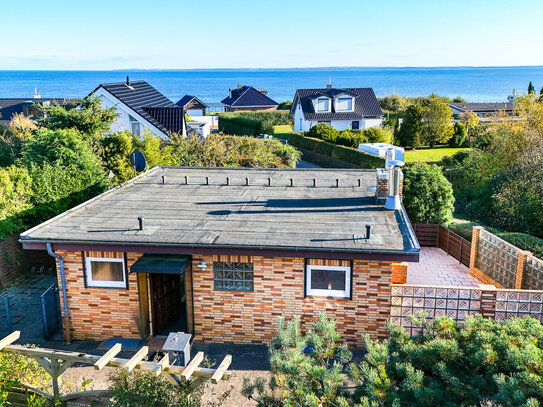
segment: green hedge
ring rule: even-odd
[[[219,117],[218,126],[220,131],[226,134],[254,136],[254,135],[262,133],[262,122],[258,120],[255,120],[233,114],[220,114]]]
[[[290,145],[315,152],[326,155],[354,164],[359,165],[364,168],[384,168],[384,159],[382,158],[367,154],[356,149],[340,145],[333,144],[317,139],[303,136],[293,132],[289,137],[288,141]]]
[[[293,116],[286,112],[280,112],[275,111],[271,112],[249,112],[221,113],[219,116],[219,130],[226,134],[241,135],[247,135],[252,136],[264,133],[269,134],[273,134],[273,127],[277,125],[293,125]]]
[[[502,232],[500,233],[496,233],[497,236],[506,241],[518,247],[523,250],[527,250],[531,252],[535,256],[543,260],[543,239],[538,238],[534,236],[522,233],[510,232]]]

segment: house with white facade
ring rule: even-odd
[[[322,89],[297,89],[295,95],[290,113],[294,115],[294,131],[299,132],[309,131],[314,126],[321,123],[325,123],[338,130],[352,129],[357,130],[380,126],[384,117],[378,101],[372,88],[349,88],[341,89],[332,87],[330,82],[327,87]]]
[[[126,82],[101,84],[90,94],[100,99],[104,108],[114,107],[119,115],[111,127],[112,132],[123,131],[129,131],[138,136],[143,135],[147,129],[159,137],[166,138],[169,134],[176,133],[186,136],[185,111],[182,107],[177,106],[165,96],[145,81],[130,81],[128,75]]]

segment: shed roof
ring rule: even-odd
[[[25,243],[68,243],[106,245],[142,245],[178,247],[237,248],[265,250],[272,249],[298,251],[306,250],[334,252],[418,254],[418,244],[404,211],[390,211],[375,202],[372,188],[377,183],[375,170],[333,169],[257,169],[235,168],[157,167],[119,187],[109,191],[22,234],[20,239]],[[371,238],[365,239],[366,224],[372,224]],[[144,216],[144,229],[138,230],[138,216]]]

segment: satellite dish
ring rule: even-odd
[[[144,155],[141,151],[137,150],[135,150],[130,156],[130,163],[137,173],[138,172],[144,171],[146,168],[146,159]]]

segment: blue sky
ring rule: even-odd
[[[0,28],[0,69],[113,69],[144,68],[148,69],[320,67],[325,66],[480,66],[543,65],[541,46],[543,39],[543,0],[473,0],[467,1],[423,0],[288,0],[212,0],[208,1],[176,0],[94,0],[90,1],[68,0],[3,1]]]

